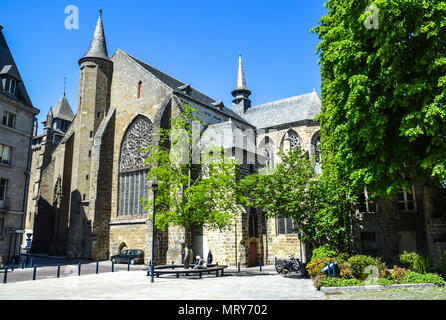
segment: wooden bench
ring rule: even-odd
[[[175,274],[177,279],[181,273],[187,276],[190,274],[198,274],[201,279],[204,272],[205,273],[211,274],[211,272],[216,272],[216,277],[218,277],[220,271],[220,276],[224,276],[224,269],[228,267],[225,265],[210,265],[205,269],[183,269],[184,265],[166,265],[162,266],[158,266],[154,267],[154,274],[158,279],[160,275],[171,274]],[[147,276],[150,276],[150,268],[147,272]]]

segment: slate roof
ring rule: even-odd
[[[56,118],[69,121],[71,122],[74,118],[74,115],[67,99],[66,98],[65,93],[64,91],[63,96],[59,102],[58,102],[53,111],[53,117]]]
[[[310,93],[285,99],[260,105],[249,108],[242,117],[257,128],[268,128],[282,125],[305,120],[314,120],[315,116],[321,112],[321,101],[316,92]]]
[[[218,102],[199,91],[193,88],[192,87],[187,95],[179,88],[188,85],[180,81],[153,67],[144,62],[122,51],[121,51],[130,58],[161,81],[170,88],[174,90],[175,92],[183,94],[189,98],[207,106],[212,109],[217,110],[221,112],[227,116],[249,125],[250,123],[227,107],[220,108],[212,104]]]
[[[205,148],[215,146],[220,146],[227,150],[234,148],[239,148],[247,151],[253,154],[257,154],[257,159],[260,160],[261,159],[266,160],[263,154],[259,153],[256,149],[254,130],[252,136],[245,136],[247,132],[244,132],[240,129],[231,121],[227,121],[218,123],[208,126],[206,130],[204,131],[200,140],[200,147]],[[241,154],[242,159],[239,159],[243,161],[243,155]]]
[[[4,94],[11,98],[18,100],[29,107],[33,107],[32,103],[29,97],[21,77],[10,50],[8,46],[5,38],[2,32],[2,28],[0,25],[0,74],[3,75],[7,74],[18,80],[17,85],[16,91],[16,95],[14,96],[4,93],[3,83],[0,80],[0,94]]]

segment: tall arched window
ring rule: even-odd
[[[138,99],[142,98],[142,93],[143,85],[141,81],[138,83]]]
[[[265,155],[265,166],[270,167],[274,167],[274,146],[272,141],[267,135],[262,141],[260,144],[260,148],[261,154]]]
[[[274,152],[270,150],[269,146],[265,146],[263,150],[263,153],[266,159],[266,161],[265,166],[270,167],[274,167]]]
[[[153,126],[151,121],[147,118],[143,116],[138,116],[130,125],[125,133],[121,147],[120,163],[119,194],[119,216],[126,216],[141,215],[145,213],[143,205],[140,203],[140,199],[144,197],[148,200],[149,188],[147,179],[148,167],[144,162],[149,153],[139,152],[139,149],[148,147],[152,144],[153,132]]]
[[[258,214],[255,210],[251,208],[248,218],[248,223],[249,235],[250,239],[252,237],[257,237],[259,236],[258,231],[258,225],[259,223],[258,218]]]

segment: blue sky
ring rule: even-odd
[[[62,96],[65,76],[67,80],[67,98],[76,113],[79,75],[78,61],[88,49],[97,19],[99,7],[103,9],[103,19],[109,56],[118,48],[207,94],[214,99],[223,101],[227,107],[231,106],[232,97],[230,93],[235,85],[238,59],[238,55],[242,54],[248,89],[252,91],[252,104],[256,105],[310,92],[315,88],[320,94],[320,74],[316,49],[319,40],[310,30],[326,12],[323,6],[324,0],[236,1],[205,1],[191,0],[187,1],[97,0],[80,1],[50,0],[28,1],[0,1],[0,22],[4,27],[4,33],[34,106],[40,109],[39,120],[39,133],[50,106],[54,106]],[[79,9],[79,30],[69,30],[65,29],[65,8],[69,5],[76,5]]]

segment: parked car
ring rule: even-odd
[[[116,255],[111,256],[110,260],[115,263],[127,263],[129,262],[129,260],[132,265],[137,264],[143,264],[144,262],[144,252],[141,250],[135,250],[128,249],[124,250],[120,253]]]

